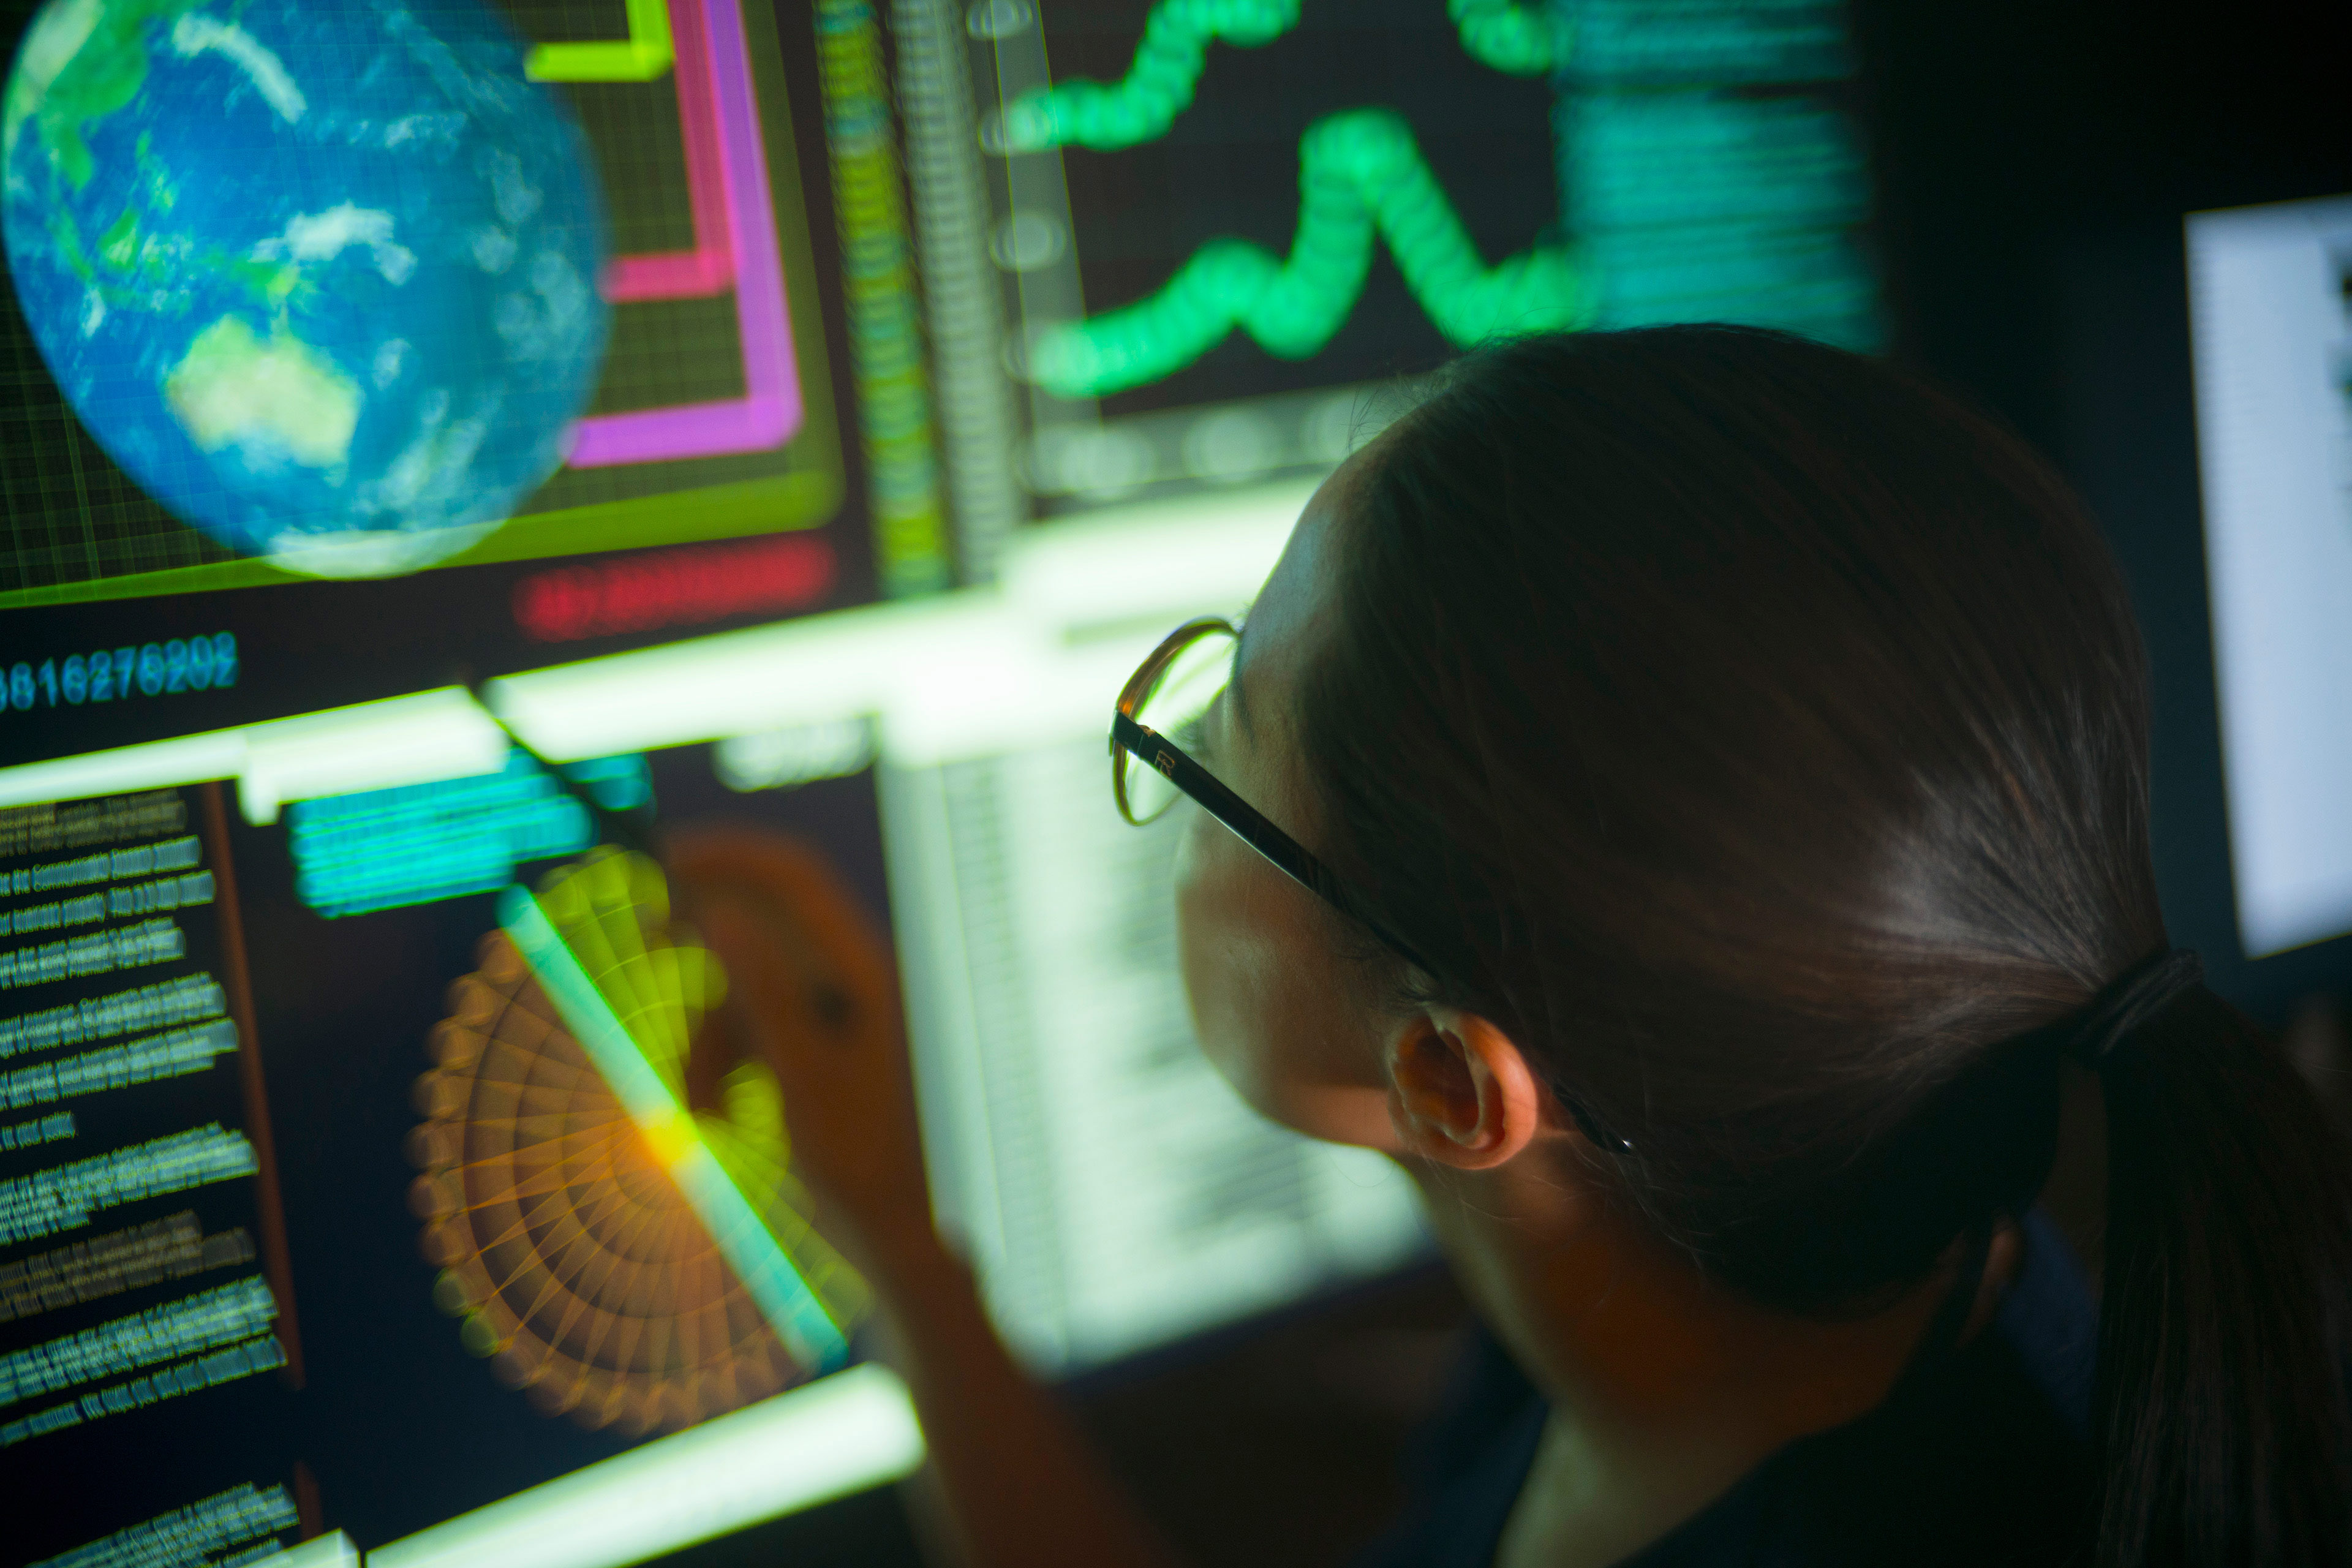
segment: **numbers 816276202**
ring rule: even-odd
[[[33,662],[18,661],[5,672],[5,706],[16,710],[100,702],[226,688],[236,684],[240,664],[234,633],[223,633],[130,646]]]

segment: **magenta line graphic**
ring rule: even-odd
[[[799,428],[803,410],[794,363],[771,191],[748,52],[736,0],[699,0],[699,18],[683,17],[692,1],[673,7],[673,25],[682,60],[696,54],[708,75],[729,247],[734,265],[738,331],[747,395],[740,398],[595,416],[581,421],[568,461],[575,468],[716,456],[772,448]],[[688,68],[679,72],[681,114],[687,113]]]
[[[696,245],[693,250],[616,257],[604,280],[604,293],[613,303],[709,296],[726,290],[734,281],[735,259],[730,241],[714,96],[714,74],[698,4],[691,0],[672,8],[671,30],[677,68],[675,76]]]

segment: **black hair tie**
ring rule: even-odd
[[[2100,991],[2063,1028],[2066,1054],[2095,1072],[2112,1064],[2135,1033],[2185,994],[2202,985],[2204,973],[2201,959],[2195,951],[2167,948],[2128,969]]]
[[[1635,1150],[1632,1142],[1605,1130],[1580,1100],[1555,1089],[1555,1094],[1559,1099],[1579,1130],[1590,1142],[1612,1153],[1630,1156]]]

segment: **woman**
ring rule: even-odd
[[[1118,728],[1142,763],[1199,800],[1178,868],[1183,974],[1203,1048],[1250,1105],[1302,1133],[1389,1152],[1420,1184],[1434,1231],[1497,1347],[1421,1510],[1374,1556],[1392,1563],[2047,1563],[2297,1564],[2346,1560],[2352,1435],[2341,1373],[2351,1215],[2344,1152],[2287,1061],[2168,948],[2148,860],[2144,658],[2119,579],[2078,504],[2022,446],[1895,369],[1770,332],[1697,326],[1512,341],[1465,360],[1430,399],[1341,468],[1311,501],[1253,611],[1224,693],[1181,735]],[[915,1390],[950,1524],[974,1563],[1171,1562],[988,1329],[969,1278],[933,1235],[898,1055],[883,1044],[781,1059],[796,1156],[879,1295],[890,1357]],[[689,856],[710,934],[757,1010],[784,984],[761,905],[800,875],[788,857],[740,845]],[[2099,1306],[2035,1200],[2053,1167],[2066,1083],[2096,1079],[2109,1180]]]

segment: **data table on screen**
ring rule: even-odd
[[[920,1088],[941,1220],[971,1249],[999,1325],[1040,1367],[1065,1372],[1097,1366],[1413,1259],[1427,1247],[1415,1195],[1393,1165],[1365,1152],[1317,1144],[1267,1122],[1242,1103],[1200,1052],[1178,973],[1173,875],[1178,815],[1139,831],[1115,810],[1102,743],[1089,739],[916,770],[887,769],[882,780]]]
[[[171,1503],[165,1534],[217,1548],[276,1536],[298,1524],[290,1407],[305,1371],[278,1164],[253,1018],[236,879],[216,789],[165,789],[0,813],[0,1459],[14,1479],[59,1499],[84,1495],[86,1478],[109,1477],[113,1513],[149,1514]],[[65,1548],[68,1519],[19,1519],[24,1540]],[[142,1472],[110,1464],[108,1454],[150,1447],[173,1458]],[[205,1433],[239,1430],[233,1451],[207,1453]],[[191,1504],[178,1491],[200,1476],[221,1489]]]

